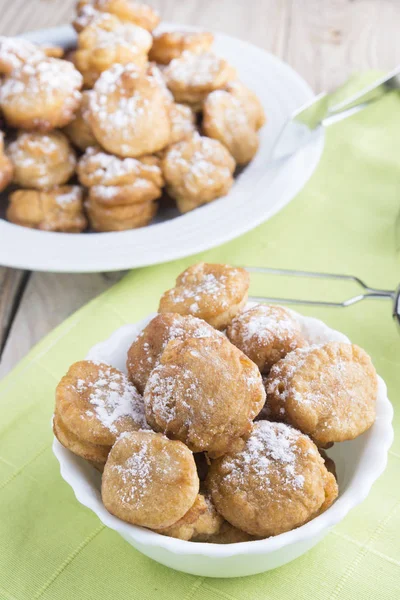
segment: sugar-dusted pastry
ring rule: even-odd
[[[240,446],[237,450],[218,459],[211,464],[206,484],[217,511],[231,524],[252,535],[263,537],[275,535],[288,531],[305,523],[327,508],[335,499],[338,492],[335,478],[327,470],[316,446],[307,436],[284,424],[261,421],[254,424],[252,432],[244,439],[240,440]]]
[[[152,371],[158,364],[164,350],[169,341],[176,339],[182,340],[189,338],[204,338],[220,336],[222,335],[206,322],[191,316],[183,316],[178,314],[172,313],[160,314],[153,318],[133,342],[128,351],[127,362],[127,367],[129,378],[142,394],[148,379]]]
[[[84,151],[88,148],[97,146],[98,142],[94,136],[86,117],[91,91],[87,90],[83,92],[80,105],[72,121],[64,128],[64,132],[70,140],[74,146],[76,146],[79,150]]]
[[[102,481],[102,497],[104,505],[109,512],[129,523],[155,529],[169,527],[183,517],[195,503],[199,489],[199,482],[192,452],[181,442],[169,440],[164,435],[143,431],[123,434],[116,442],[110,452],[104,471]]]
[[[147,63],[147,55],[152,43],[152,37],[148,31],[131,23],[123,23],[114,15],[103,13],[102,17],[94,20],[78,34],[77,48],[74,58],[74,63],[78,70],[82,73],[85,87],[91,88],[102,72],[107,70],[115,64],[128,64],[136,65],[139,69],[143,69]]]
[[[112,445],[105,445],[95,444],[81,439],[70,430],[65,424],[61,418],[57,409],[53,418],[53,431],[55,436],[62,445],[76,455],[90,462],[95,464],[98,469],[105,464]]]
[[[191,137],[196,132],[196,121],[195,114],[191,108],[187,105],[182,104],[172,103],[170,107],[169,113],[171,121],[171,133],[170,144],[174,144]]]
[[[83,191],[81,186],[73,186],[61,186],[44,190],[24,189],[18,190],[10,194],[10,201],[6,213],[7,219],[16,224],[35,229],[58,232],[79,233],[87,227],[87,220],[83,211]]]
[[[9,75],[12,71],[21,67],[28,62],[36,62],[44,59],[45,55],[38,45],[22,38],[0,36],[0,73],[3,75]]]
[[[201,262],[190,267],[180,274],[176,280],[175,287],[165,292],[160,300],[159,313],[175,312],[184,315],[192,315],[202,319],[218,329],[224,329],[231,323],[233,318],[237,315],[247,302],[250,279],[249,274],[242,268],[221,264],[213,264]]]
[[[248,163],[254,158],[259,146],[259,139],[256,130],[243,107],[243,105],[240,99],[227,91],[221,90],[216,90],[207,96],[204,102],[203,111],[203,130],[206,135],[221,142],[229,151],[238,165],[244,165]]]
[[[218,535],[224,520],[217,512],[210,499],[206,494],[199,493],[193,505],[185,515],[180,520],[168,527],[155,530],[160,534],[175,538],[190,541],[208,541],[209,536]]]
[[[14,182],[18,185],[28,188],[44,189],[65,184],[70,178],[74,172],[76,163],[76,156],[66,136],[61,131],[54,131],[46,133],[19,131],[15,140],[7,147],[7,153],[14,167]]]
[[[203,52],[198,54],[186,51],[179,57],[171,61],[164,71],[168,87],[172,92],[176,101],[191,104],[196,104],[203,101],[208,94],[215,90],[223,88],[229,81],[235,78],[235,70],[222,58],[217,56],[211,52]]]
[[[157,212],[158,207],[156,202],[146,202],[112,206],[107,206],[104,202],[100,203],[92,198],[90,189],[88,198],[85,203],[85,207],[88,215],[90,225],[93,230],[99,232],[122,231],[133,229],[145,226],[151,222]]]
[[[84,29],[95,21],[95,20],[103,18],[104,13],[96,8],[94,8],[93,3],[88,1],[84,1],[82,2],[78,2],[77,9],[77,13],[75,17],[72,22],[72,25],[77,33],[80,33]]]
[[[213,34],[205,31],[201,32],[179,31],[164,32],[154,35],[153,40],[153,44],[150,53],[150,59],[160,64],[167,65],[173,60],[181,56],[183,52],[188,51],[194,54],[206,52],[211,49],[214,39]]]
[[[147,75],[152,77],[159,87],[163,95],[164,103],[170,107],[174,102],[173,96],[168,87],[164,76],[162,70],[159,65],[153,62],[150,62],[147,67],[146,70]]]
[[[97,148],[89,148],[79,161],[77,170],[80,182],[89,188],[89,198],[105,206],[123,205],[141,203],[153,201],[161,196],[161,189],[164,183],[158,159],[154,156],[144,156],[139,159],[129,158],[122,158],[103,152]]]
[[[13,166],[10,160],[4,151],[4,134],[0,130],[0,192],[4,190],[8,185],[11,181],[13,177]]]
[[[234,79],[227,84],[223,89],[228,92],[240,100],[241,105],[249,121],[257,131],[266,123],[266,116],[262,105],[257,95],[240,81],[238,79]]]
[[[82,85],[82,76],[70,62],[54,58],[48,58],[32,64],[27,63],[16,69],[6,76],[0,90],[0,105],[8,126],[31,130],[48,131],[52,129],[64,126],[72,120],[75,112],[79,107],[81,96],[79,91]]]
[[[271,367],[288,353],[300,347],[307,345],[306,341],[302,333],[300,324],[292,313],[280,306],[257,304],[245,309],[236,316],[227,330],[227,335],[231,342],[243,351],[252,361],[256,363],[262,373],[268,373]]]
[[[56,390],[56,405],[55,412],[69,430],[83,442],[105,446],[111,446],[121,433],[134,431],[148,428],[145,418],[143,401],[136,389],[122,372],[106,364],[85,360],[74,363],[59,383]]]
[[[206,338],[189,338],[185,340],[173,340],[168,343],[160,359],[160,363],[152,372],[145,387],[144,398],[147,421],[154,430],[162,432],[174,439],[179,439],[195,452],[207,451],[210,457],[221,456],[235,446],[239,437],[249,432],[254,418],[260,411],[265,401],[265,392],[260,374],[256,366],[240,351],[222,336]]]
[[[158,12],[148,5],[134,0],[79,0],[77,6],[78,15],[89,7],[95,10],[113,14],[122,21],[132,23],[145,29],[151,31],[158,25],[160,18]]]
[[[273,366],[268,377],[266,385],[269,406],[273,415],[310,435],[317,445],[324,446],[331,443],[354,439],[372,426],[376,416],[377,375],[369,356],[360,347],[347,343],[332,342],[321,345],[295,350]]]
[[[232,186],[235,161],[226,148],[219,141],[195,134],[191,137],[173,145],[167,149],[162,161],[162,167],[167,186],[167,191],[176,201],[179,210],[184,213],[227,194]]]
[[[171,133],[170,118],[163,94],[158,82],[152,76],[138,71],[134,65],[121,65],[117,64],[108,70],[103,72],[94,87],[93,93],[90,98],[87,118],[97,140],[108,152],[125,157],[137,157],[147,154],[151,154],[164,148],[169,142]]]

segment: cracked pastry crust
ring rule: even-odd
[[[169,195],[175,199],[180,212],[185,213],[225,195],[228,193],[233,184],[233,174],[235,167],[235,161],[228,151],[219,141],[199,135],[196,132],[193,136],[169,147],[162,158],[162,168]]]
[[[206,485],[217,510],[229,523],[251,535],[259,537],[267,537],[288,531],[305,523],[327,509],[337,497],[338,491],[334,476],[328,472],[316,446],[307,436],[284,424],[259,421],[254,425],[251,433],[240,441],[241,446],[234,452],[226,455],[212,462],[207,478]]]
[[[83,211],[83,192],[81,186],[61,186],[45,190],[21,189],[12,193],[9,198],[10,202],[6,213],[7,219],[13,223],[27,227],[47,231],[71,233],[80,233],[87,227],[87,220]]]
[[[0,105],[7,123],[10,127],[46,132],[59,127],[63,127],[72,120],[81,100],[81,95],[79,91],[82,85],[82,76],[70,62],[54,58],[47,58],[39,62],[27,63],[16,69],[6,76],[0,90]]]
[[[171,438],[181,440],[194,452],[206,451],[211,457],[220,456],[234,448],[239,438],[251,429],[252,421],[261,409],[265,400],[265,394],[260,373],[255,365],[240,351],[222,336],[210,338],[191,338],[184,340],[173,340],[168,343],[161,357],[159,365],[152,371],[145,388],[144,395],[147,422],[154,430],[163,432]]]
[[[129,523],[155,529],[169,527],[183,517],[195,503],[199,489],[199,482],[192,452],[181,442],[169,440],[165,436],[151,432],[140,431],[122,435],[113,446],[103,472],[101,493],[104,505],[109,512]]]
[[[14,182],[22,187],[40,189],[45,189],[64,184],[68,181],[74,172],[76,163],[76,156],[66,136],[60,130],[47,133],[19,131],[15,140],[7,147],[7,154],[14,166]]]
[[[151,154],[163,149],[169,142],[171,134],[171,127],[168,107],[165,103],[163,93],[159,84],[153,76],[140,72],[132,65],[115,65],[108,70],[103,72],[94,87],[93,93],[90,97],[87,118],[89,123],[96,138],[103,148],[109,152],[124,157],[136,158],[146,154]]]
[[[191,266],[178,276],[175,287],[165,292],[161,298],[158,313],[174,312],[183,315],[192,315],[204,320],[217,329],[225,329],[246,304],[248,296],[248,291],[250,280],[249,274],[242,268],[221,264],[211,264],[202,262]]]
[[[149,58],[159,64],[166,65],[183,54],[183,52],[188,51],[194,54],[206,52],[211,49],[214,39],[213,33],[205,32],[172,31],[170,32],[165,32],[154,35],[152,47],[150,51]]]
[[[360,347],[347,343],[331,342],[326,344],[295,350],[273,366],[266,383],[268,405],[273,416],[294,426],[311,436],[317,445],[323,447],[329,444],[353,439],[371,427],[376,417],[377,375],[369,356]]]

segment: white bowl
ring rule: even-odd
[[[281,130],[293,111],[313,98],[313,92],[303,79],[288,66],[272,55],[249,44],[221,33],[215,33],[215,51],[235,66],[242,81],[258,94],[268,118],[268,123],[260,132],[260,148],[255,158],[236,179],[229,195],[181,216],[176,209],[162,209],[152,225],[128,231],[84,234],[68,234],[34,230],[16,225],[0,219],[0,265],[35,270],[66,272],[93,272],[119,270],[166,262],[194,254],[222,244],[243,234],[270,218],[284,207],[302,188],[317,166],[324,144],[322,129],[314,140],[289,160],[273,164],[269,163],[271,151]],[[30,40],[42,43],[53,43],[69,48],[76,42],[76,35],[70,25],[23,35]],[[164,24],[164,29],[183,28],[177,25]]]
[[[323,514],[295,530],[263,540],[225,545],[189,542],[163,536],[146,529],[126,523],[109,513],[103,506],[100,491],[101,475],[87,463],[67,450],[55,439],[53,445],[53,451],[60,464],[61,475],[72,488],[78,501],[92,510],[106,526],[118,532],[130,544],[147,556],[169,567],[192,574],[211,577],[237,577],[255,574],[279,567],[302,555],[320,541],[334,525],[342,520],[348,512],[366,498],[372,485],[384,470],[387,462],[387,454],[393,439],[392,418],[393,412],[384,381],[379,377],[376,420],[371,429],[353,441],[335,444],[329,453],[336,463],[339,486],[339,496],[335,503]],[[126,372],[125,365],[127,351],[132,341],[154,315],[150,316],[138,323],[121,327],[109,339],[94,346],[86,357],[106,362]],[[327,327],[322,321],[299,315],[305,335],[313,343],[332,341],[350,341],[344,335]]]

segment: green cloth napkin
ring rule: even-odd
[[[372,285],[392,289],[400,282],[400,257],[396,255],[395,224],[400,205],[400,98],[394,94],[327,131],[326,149],[316,173],[300,195],[277,216],[247,235],[221,247],[187,259],[130,273],[124,280],[80,310],[38,344],[0,385],[0,598],[7,600],[45,599],[114,600],[120,599],[207,600],[258,600],[262,599],[331,600],[363,599],[394,600],[400,589],[400,443],[398,437],[390,452],[387,470],[374,486],[368,499],[345,518],[316,548],[290,564],[271,572],[242,579],[207,579],[179,573],[158,564],[140,554],[115,533],[104,527],[93,513],[78,504],[71,489],[60,477],[58,464],[51,451],[52,436],[50,425],[55,385],[71,363],[83,357],[89,348],[126,322],[134,322],[156,308],[160,293],[171,286],[177,273],[198,260],[305,269],[356,274]],[[399,431],[400,339],[391,317],[390,302],[368,301],[347,309],[315,309],[307,311],[348,335],[371,354],[378,371],[388,384],[390,397],[396,408],[395,427]],[[355,290],[331,284],[272,278],[256,280],[252,290],[275,294],[333,297]]]

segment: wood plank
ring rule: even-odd
[[[344,82],[348,77],[357,72],[372,68],[384,70],[394,68],[399,61],[400,51],[400,39],[397,33],[397,25],[400,21],[400,3],[395,0],[380,1],[376,0],[331,0],[324,2],[317,0],[304,0],[300,2],[293,2],[287,54],[285,58],[312,86],[316,92],[331,90]]]
[[[0,358],[14,316],[18,308],[19,297],[23,290],[28,274],[24,271],[0,267]]]
[[[27,285],[16,314],[0,362],[0,379],[4,376],[40,339],[79,308],[118,281],[125,274],[122,272],[105,274],[70,274],[36,273],[32,274]],[[11,279],[13,274],[18,271],[7,270]]]

